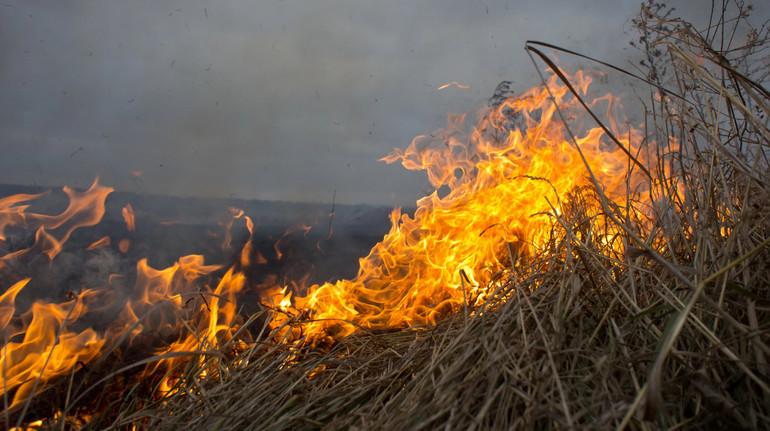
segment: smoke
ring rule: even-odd
[[[77,1],[65,3],[6,2],[0,10],[0,77],[5,93],[0,102],[0,127],[4,141],[0,183],[87,186],[99,173],[104,183],[125,191],[188,196],[227,197],[327,202],[336,188],[338,202],[411,205],[428,187],[423,176],[376,161],[396,147],[404,147],[415,136],[440,127],[446,111],[468,112],[483,104],[501,80],[514,80],[514,91],[521,91],[538,82],[522,46],[527,38],[547,41],[622,65],[631,52],[626,43],[633,37],[624,33],[627,18],[639,10],[638,0],[590,2],[551,2],[513,6],[504,1],[470,2],[461,1],[391,2],[338,0],[330,2],[169,1],[142,3]],[[452,80],[471,87],[435,90]]]

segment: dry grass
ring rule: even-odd
[[[466,317],[462,309],[433,327],[382,333],[359,332],[330,346],[293,348],[282,344],[256,343],[238,355],[200,355],[201,361],[190,361],[176,392],[158,401],[130,393],[106,408],[103,422],[92,420],[88,429],[126,429],[134,425],[151,430],[300,429],[610,429],[766,429],[770,427],[770,166],[768,162],[770,95],[762,85],[767,83],[767,28],[746,32],[744,12],[736,7],[722,12],[709,29],[699,32],[685,22],[669,18],[661,7],[643,10],[637,22],[643,32],[640,42],[648,56],[642,78],[648,82],[647,135],[658,144],[658,164],[650,167],[650,193],[655,203],[650,220],[634,220],[626,209],[610,205],[597,185],[571,193],[569,210],[554,219],[554,242],[546,253],[513,263],[506,282],[483,308]],[[620,227],[621,234],[608,241],[622,241],[626,253],[618,256],[597,229],[600,221]],[[749,41],[733,39],[733,27],[749,35]],[[215,367],[204,377],[195,377],[199,366]],[[69,428],[63,420],[54,429]],[[600,208],[598,216],[587,209]]]

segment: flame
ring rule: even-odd
[[[13,391],[12,406],[27,398],[39,386],[54,377],[70,372],[78,362],[87,363],[101,353],[105,340],[90,328],[78,331],[70,329],[71,324],[87,313],[89,303],[97,302],[102,293],[92,290],[85,290],[68,301],[55,304],[35,301],[28,311],[16,317],[15,299],[31,279],[27,278],[17,282],[0,297],[0,323],[6,342],[0,351],[0,368],[4,373],[4,383],[0,395]],[[86,192],[79,192],[67,187],[62,188],[69,199],[69,205],[61,214],[54,216],[24,212],[29,206],[17,204],[40,198],[46,194],[11,196],[0,201],[0,225],[3,229],[3,235],[7,226],[18,225],[36,228],[35,242],[31,247],[10,252],[0,257],[0,267],[7,265],[19,266],[16,262],[23,256],[36,250],[52,261],[76,228],[96,225],[101,219],[105,210],[104,202],[113,189],[98,185],[98,178]],[[57,239],[51,232],[64,231]]]
[[[5,373],[0,396],[10,396],[9,407],[13,407],[35,393],[49,381],[72,372],[78,363],[87,364],[100,355],[108,345],[119,343],[126,348],[138,343],[158,355],[170,352],[196,350],[200,345],[200,335],[185,332],[185,321],[196,322],[208,346],[217,346],[221,334],[231,335],[236,320],[235,297],[243,288],[243,274],[227,273],[213,292],[206,287],[205,277],[221,267],[217,265],[204,265],[203,256],[191,255],[180,258],[176,265],[160,270],[150,267],[145,258],[137,263],[137,276],[133,291],[115,320],[102,332],[90,327],[81,328],[92,313],[104,312],[114,306],[116,299],[109,285],[125,277],[111,275],[104,289],[86,289],[61,302],[53,303],[37,300],[26,313],[16,309],[15,300],[32,279],[28,278],[17,281],[0,296],[0,328],[6,341],[0,352],[0,368]],[[28,206],[19,203],[39,198],[44,195],[19,195],[0,200],[0,222],[4,227],[14,225],[38,226],[32,247],[4,254],[0,263],[14,264],[23,255],[37,251],[53,260],[75,228],[96,224],[104,214],[104,201],[112,189],[98,185],[98,180],[84,193],[66,187],[62,189],[71,200],[68,207],[61,215],[51,216],[24,212]],[[161,361],[148,367],[145,373],[152,373],[159,369],[169,370],[174,361]],[[104,237],[89,246],[89,251],[109,243],[109,237]],[[133,225],[132,209],[127,205],[123,213],[129,226]],[[193,294],[197,296],[208,295],[212,297],[209,301],[188,301]],[[63,229],[64,233],[59,240],[48,232]],[[121,251],[127,251],[129,240],[123,239],[120,244]]]
[[[463,307],[480,305],[495,287],[493,277],[501,271],[509,273],[518,261],[547,249],[553,227],[569,205],[569,194],[589,184],[587,170],[562,123],[556,118],[556,106],[569,116],[583,111],[565,86],[558,85],[555,75],[548,83],[553,99],[546,87],[537,87],[516,98],[510,98],[498,106],[480,112],[480,119],[469,136],[463,136],[464,115],[450,115],[447,128],[427,136],[418,136],[405,151],[397,149],[383,160],[389,163],[398,161],[408,169],[425,171],[434,188],[449,190],[444,197],[435,192],[421,199],[413,217],[396,210],[391,214],[392,229],[361,262],[356,278],[309,287],[306,296],[293,298],[295,308],[309,310],[313,320],[305,325],[302,332],[312,339],[345,337],[359,326],[375,329],[394,328],[434,324],[438,317]],[[577,143],[608,195],[619,202],[625,199],[627,181],[633,193],[641,190],[644,178],[637,173],[627,176],[629,162],[624,152],[607,139],[603,130],[596,126],[577,137]],[[594,100],[592,106],[606,103],[611,127],[618,132],[619,126],[613,116],[620,105],[615,97],[608,95]],[[633,129],[622,134],[621,145],[636,150],[642,141],[641,133]],[[617,234],[606,229],[597,233],[616,254],[623,251]],[[592,78],[578,71],[571,79],[585,96]],[[272,298],[277,303],[284,304],[284,298]]]
[[[35,245],[29,248],[19,250],[0,256],[0,270],[11,261],[17,260],[37,246],[52,260],[61,250],[62,245],[66,242],[73,231],[78,228],[98,224],[105,211],[104,200],[114,189],[98,185],[98,177],[86,192],[79,192],[67,187],[62,188],[69,199],[69,204],[66,210],[57,216],[54,216],[25,212],[29,205],[18,205],[19,203],[37,199],[48,193],[43,193],[34,195],[22,194],[11,196],[0,200],[0,244],[6,240],[4,234],[6,227],[16,225],[24,226],[31,225],[38,225]],[[65,232],[57,239],[48,231],[61,230]]]
[[[235,220],[240,218],[244,215],[244,211],[241,209],[233,207],[228,207],[228,218],[224,223],[220,223],[225,227],[225,235],[221,247],[222,251],[227,251],[231,249],[232,234],[231,231],[233,224]]]
[[[126,254],[129,250],[131,242],[131,240],[126,238],[120,240],[118,244],[118,248],[121,253]]]
[[[183,256],[170,267],[155,270],[145,258],[136,263],[136,282],[126,298],[119,299],[115,287],[130,278],[114,273],[100,290],[85,289],[58,303],[36,302],[26,311],[15,309],[16,298],[31,281],[29,277],[18,280],[0,296],[0,324],[5,342],[0,353],[0,365],[5,373],[0,395],[9,394],[12,407],[33,394],[46,382],[73,372],[77,363],[89,364],[109,346],[118,346],[117,353],[135,346],[159,358],[145,367],[141,377],[166,376],[158,382],[161,395],[173,390],[178,375],[170,371],[195,353],[240,345],[249,340],[235,340],[243,318],[238,315],[237,298],[247,289],[259,290],[263,304],[273,310],[274,339],[286,343],[339,339],[362,327],[374,329],[400,328],[434,324],[437,318],[465,307],[475,308],[518,271],[526,271],[527,259],[547,252],[555,227],[571,207],[583,205],[592,227],[586,234],[598,237],[610,253],[624,253],[620,233],[603,224],[600,210],[579,199],[579,190],[589,184],[586,162],[611,200],[624,207],[630,197],[639,200],[646,185],[639,169],[629,171],[629,160],[623,149],[608,140],[603,129],[582,127],[576,139],[582,158],[561,121],[557,119],[557,107],[581,127],[582,109],[572,95],[552,77],[547,87],[537,87],[480,112],[471,133],[465,133],[466,115],[450,115],[446,129],[415,138],[405,150],[398,149],[382,160],[388,163],[400,162],[407,169],[424,170],[436,191],[418,201],[413,217],[396,209],[390,215],[391,229],[360,263],[356,278],[312,286],[280,285],[272,277],[263,285],[253,286],[246,275],[250,267],[268,262],[253,246],[254,223],[241,209],[230,208],[224,227],[223,252],[231,249],[231,229],[236,219],[244,220],[250,235],[235,264],[218,277],[221,265],[206,265],[202,255]],[[36,232],[34,246],[0,255],[0,269],[14,264],[27,253],[40,253],[53,261],[76,228],[96,225],[105,213],[105,201],[112,189],[99,185],[97,179],[85,193],[65,187],[69,208],[55,216],[27,213],[28,202],[44,196],[23,194],[0,199],[0,245],[6,241],[6,227],[18,225]],[[624,147],[646,165],[646,152],[640,151],[643,134],[617,121],[618,99],[609,95],[593,99],[591,108],[604,104],[610,127]],[[116,309],[114,322],[99,331],[81,324],[93,312]],[[278,260],[285,260],[290,233],[310,231],[309,225],[289,229],[273,246]],[[570,78],[584,96],[592,79],[580,71]],[[129,233],[135,230],[134,209],[126,204],[122,212]],[[628,209],[635,219],[643,220],[644,201]],[[111,243],[108,235],[88,246],[87,252]],[[131,240],[121,239],[118,249],[126,254]],[[210,372],[201,362],[200,377]]]
[[[30,218],[41,223],[46,230],[52,230],[62,228],[66,228],[65,232],[59,240],[62,243],[66,242],[73,231],[79,227],[93,226],[100,222],[105,212],[105,202],[106,198],[114,189],[99,185],[97,178],[89,189],[84,192],[79,192],[68,187],[64,187],[63,190],[69,199],[69,204],[67,209],[62,213],[56,216],[52,216],[37,214],[29,214]]]
[[[439,86],[436,91],[440,91],[449,87],[453,85],[459,87],[457,88],[466,89],[470,89],[470,86],[461,84],[456,81],[453,81],[453,82]]]
[[[312,228],[313,227],[305,225],[299,225],[288,228],[284,233],[274,244],[273,248],[276,254],[277,260],[281,261],[284,258],[285,250],[291,248],[286,246],[287,241],[289,240],[290,236],[296,232],[302,232],[305,237]]]
[[[11,332],[10,338],[23,335],[21,342],[7,342],[0,351],[0,364],[5,374],[4,386],[6,391],[14,387],[15,391],[11,405],[16,404],[26,399],[39,384],[55,376],[66,374],[79,362],[87,363],[100,354],[105,342],[91,327],[81,331],[71,331],[66,329],[67,325],[72,323],[84,314],[87,308],[86,304],[92,301],[98,292],[86,290],[73,300],[58,304],[34,303],[29,311],[21,316],[21,321],[28,322],[23,330]]]
[[[125,206],[122,211],[122,212],[126,225],[128,231],[132,233],[135,229],[135,221],[133,209],[129,202]]]
[[[6,226],[13,225],[20,225],[24,224],[26,220],[26,216],[24,212],[28,207],[28,205],[16,205],[19,203],[34,200],[46,194],[45,192],[40,194],[19,194],[0,199],[0,243],[6,240],[4,234]]]
[[[89,245],[86,249],[86,251],[89,251],[97,249],[103,247],[108,246],[111,244],[111,240],[109,236],[105,236],[100,239],[96,241]]]
[[[0,297],[0,330],[5,330],[5,329],[13,316],[15,309],[14,303],[17,295],[21,290],[31,279],[27,278],[16,283],[4,293]]]

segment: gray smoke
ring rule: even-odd
[[[639,0],[544,1],[515,7],[509,1],[365,1],[359,0],[305,1],[218,1],[102,2],[98,1],[38,2],[7,0],[0,8],[0,134],[3,140],[3,155],[0,159],[0,183],[88,186],[98,173],[106,184],[125,191],[189,196],[228,197],[328,202],[336,188],[338,202],[411,205],[427,188],[424,176],[376,161],[396,147],[404,147],[415,136],[441,127],[446,111],[467,112],[482,106],[502,80],[513,80],[512,89],[519,92],[539,82],[522,46],[527,38],[546,41],[622,65],[636,52],[628,46],[627,19],[639,10]],[[675,2],[680,8],[707,13],[695,0]],[[471,87],[435,90],[452,80]]]

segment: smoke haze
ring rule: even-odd
[[[377,161],[396,147],[404,147],[414,137],[442,126],[446,112],[471,112],[485,103],[501,80],[512,80],[518,92],[538,83],[537,76],[523,48],[525,39],[543,40],[624,66],[638,53],[627,44],[636,37],[627,20],[639,10],[639,0],[558,2],[546,1],[516,6],[504,1],[368,1],[358,0],[308,1],[169,1],[111,2],[78,0],[52,2],[7,0],[0,9],[0,133],[4,155],[0,160],[0,183],[87,187],[98,174],[106,185],[130,192],[192,196],[329,202],[335,189],[338,202],[410,206],[428,187],[423,175]],[[709,13],[692,1],[673,4],[700,14]],[[455,81],[470,89],[452,86],[437,92],[437,87]]]

